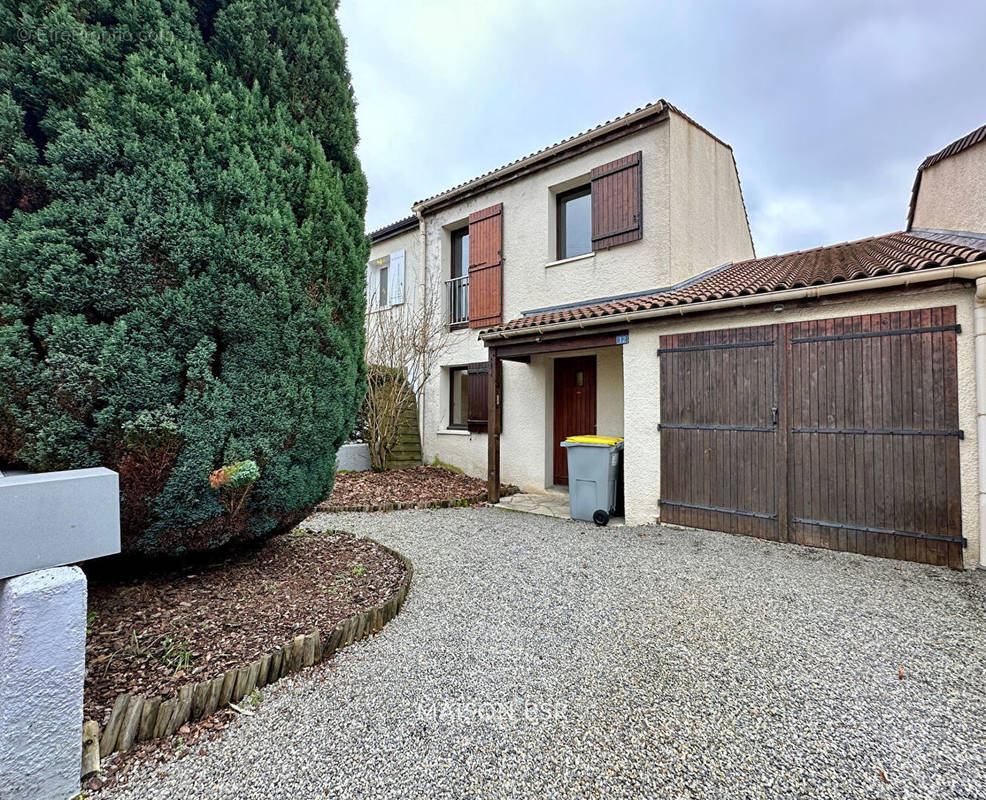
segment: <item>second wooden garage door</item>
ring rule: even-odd
[[[666,522],[868,554],[962,567],[961,530],[955,308],[948,307],[913,311],[665,336],[661,337],[661,519]]]

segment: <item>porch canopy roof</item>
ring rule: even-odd
[[[628,342],[629,333],[625,325],[621,328],[592,329],[588,331],[563,331],[545,335],[532,331],[532,335],[519,340],[512,340],[501,342],[486,342],[497,358],[510,361],[529,362],[532,356],[547,353],[558,353],[623,345]]]
[[[838,286],[839,292],[877,288],[881,278],[909,273],[927,273],[926,278],[963,277],[938,275],[942,268],[959,267],[986,259],[986,234],[915,229],[908,232],[901,232],[802,251],[726,264],[669,287],[641,293],[531,311],[506,323],[483,331],[480,335],[486,346],[506,353],[506,343],[568,330],[594,329],[598,326],[626,325],[636,318],[654,316],[659,309],[676,309],[676,314],[710,309],[720,301],[748,298],[747,304],[771,302],[778,293],[802,289],[805,296],[813,296],[812,288]]]

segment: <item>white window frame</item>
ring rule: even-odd
[[[367,265],[366,273],[367,311],[382,311],[404,303],[404,297],[405,275],[406,271],[405,265],[406,259],[404,250],[399,250],[372,260]],[[385,275],[387,280],[386,293],[386,302],[380,303],[382,295],[380,281]]]

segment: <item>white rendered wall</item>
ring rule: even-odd
[[[986,232],[986,142],[982,142],[964,151],[943,160],[923,171],[915,207],[913,226],[919,228],[956,230],[961,231]]]
[[[361,442],[352,442],[343,445],[339,448],[336,458],[336,472],[345,471],[369,471],[372,467],[368,444]]]
[[[670,224],[670,266],[669,283],[675,283],[722,264],[754,258],[754,250],[740,187],[738,174],[732,151],[709,134],[673,112],[670,118]]]
[[[82,737],[82,718],[87,602],[86,577],[78,567],[58,567],[0,580],[0,795],[7,800],[68,800],[79,795]]]

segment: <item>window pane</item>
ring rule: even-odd
[[[588,186],[558,196],[557,216],[558,234],[558,258],[567,258],[592,252],[591,233],[591,194]]]
[[[388,306],[388,293],[389,269],[385,267],[379,270],[378,306],[383,307]]]
[[[468,421],[468,374],[465,368],[450,370],[450,378],[452,383],[451,392],[450,425],[466,427]]]
[[[469,238],[468,229],[453,232],[452,237],[452,277],[460,277],[468,274],[469,258]]]

